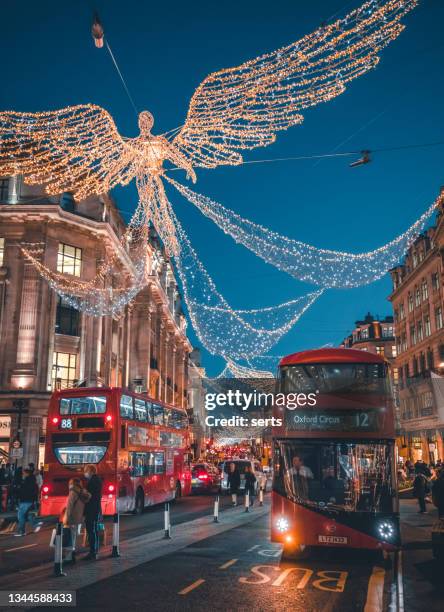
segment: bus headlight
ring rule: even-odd
[[[378,533],[381,538],[385,540],[389,540],[393,538],[395,534],[395,528],[392,522],[388,521],[383,521],[378,524]]]
[[[289,523],[287,519],[284,517],[280,517],[276,522],[276,528],[282,533],[288,531],[289,527]]]

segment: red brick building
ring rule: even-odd
[[[444,248],[444,220],[442,208],[438,213],[435,226],[417,238],[414,244],[410,247],[402,264],[391,270],[393,290],[389,298],[393,306],[394,314],[397,355],[395,363],[399,373],[399,390],[401,429],[401,454],[413,460],[421,458],[428,462],[444,458],[443,446],[444,426],[444,408],[439,388],[443,383],[433,376],[444,374],[443,258]]]

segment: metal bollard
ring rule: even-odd
[[[170,512],[169,503],[165,503],[164,510],[164,539],[171,539],[171,529],[170,516]]]
[[[213,517],[214,523],[218,523],[219,521],[219,495],[217,495],[215,499],[214,506],[214,515]]]
[[[115,558],[120,557],[119,546],[119,528],[120,530],[119,514],[115,513],[113,517],[113,541],[111,557]]]
[[[245,494],[245,512],[249,512],[250,502],[250,494],[248,489]]]
[[[63,526],[61,522],[58,522],[56,528],[55,547],[54,570],[54,575],[57,577],[62,577],[67,575],[63,571],[63,543],[62,538],[63,530]]]
[[[259,505],[262,506],[263,506],[263,496],[264,492],[262,487],[260,487],[259,496]]]

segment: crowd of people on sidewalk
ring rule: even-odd
[[[434,464],[427,464],[423,460],[419,460],[414,463],[408,460],[398,471],[398,475],[401,480],[412,480],[413,496],[418,500],[419,510],[421,514],[427,513],[427,503],[432,503],[438,508],[438,515],[440,519],[444,519],[444,464],[440,459]]]
[[[86,465],[84,469],[85,485],[81,478],[72,478],[69,482],[69,491],[66,502],[66,506],[59,518],[63,525],[63,547],[68,552],[65,561],[76,562],[76,539],[84,522],[89,544],[89,552],[85,559],[97,559],[99,548],[99,529],[103,520],[101,510],[102,484],[95,465]],[[13,466],[9,463],[5,463],[0,466],[0,499],[6,498],[4,511],[17,511],[17,531],[14,535],[18,537],[26,536],[26,523],[29,522],[34,533],[40,530],[43,522],[37,519],[39,507],[40,492],[43,482],[43,470],[36,470],[34,464],[30,463],[26,468]]]

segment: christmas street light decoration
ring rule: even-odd
[[[165,161],[184,170],[189,178],[196,180],[195,167],[213,168],[222,164],[238,165],[243,162],[242,151],[274,143],[277,133],[303,121],[302,110],[330,100],[343,92],[348,83],[375,67],[379,61],[379,53],[403,31],[402,18],[417,5],[418,0],[369,0],[344,18],[323,26],[296,42],[232,68],[210,74],[197,88],[191,100],[185,124],[179,130],[173,130],[169,136],[151,134],[154,118],[147,110],[139,114],[140,135],[135,138],[121,137],[109,112],[90,104],[41,113],[0,112],[0,176],[23,174],[25,182],[44,184],[48,195],[71,191],[77,200],[106,192],[118,185],[126,185],[135,178],[147,222],[153,222],[169,254],[177,254],[178,245],[162,181]]]
[[[211,354],[219,355],[232,362],[254,357],[268,352],[293,325],[299,320],[302,315],[322,294],[322,290],[315,291],[282,304],[266,308],[245,310],[233,309],[219,292],[214,282],[199,259],[175,213],[170,209],[180,248],[175,260],[182,286],[184,298],[192,324],[200,341]]]
[[[254,223],[207,197],[197,193],[167,177],[168,181],[175,186],[184,197],[217,225],[224,232],[268,263],[302,281],[312,283],[323,288],[352,288],[367,284],[379,279],[390,269],[396,265],[436,211],[444,202],[444,192],[441,192],[420,218],[403,233],[385,245],[372,251],[357,254],[318,248],[300,241],[288,238],[258,224]]]

